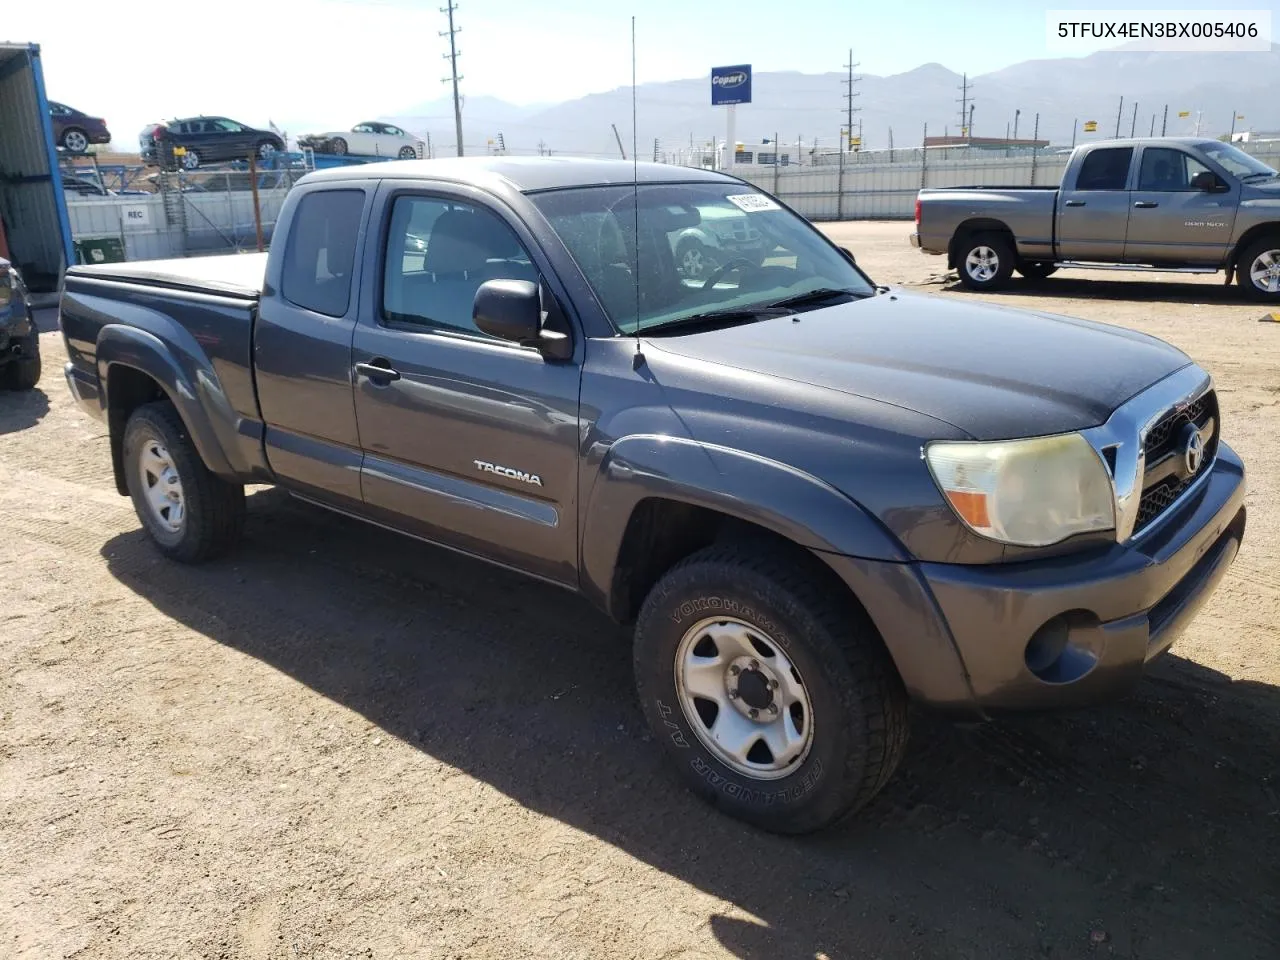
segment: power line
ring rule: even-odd
[[[447,13],[449,30],[440,32],[439,36],[448,36],[450,52],[443,56],[451,62],[451,78],[443,78],[442,82],[452,82],[452,88],[456,134],[457,156],[461,157],[464,153],[461,112],[461,103],[459,93],[459,81],[463,78],[458,74],[457,59],[461,52],[456,48],[456,35],[461,30],[454,25],[454,11],[458,8],[452,0],[448,0],[447,8],[440,8],[440,12]]]

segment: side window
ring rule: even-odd
[[[387,126],[384,131],[388,134],[400,137],[406,136],[403,130],[393,126]]]
[[[293,304],[332,317],[345,317],[350,299],[351,279],[357,235],[365,196],[361,190],[327,190],[310,193],[302,198],[289,228],[282,279],[282,296]]]
[[[1124,190],[1133,153],[1133,147],[1096,149],[1092,151],[1085,157],[1077,180],[1076,189],[1083,190]]]
[[[383,279],[383,318],[388,321],[461,331],[479,335],[471,316],[476,291],[486,280],[503,279],[538,280],[538,274],[528,254],[511,227],[489,210],[439,198],[403,195],[395,200],[388,234]]]
[[[352,132],[365,133],[373,132],[372,127],[367,124],[359,124],[354,127],[353,128]]]
[[[1143,154],[1138,189],[1146,191],[1194,191],[1193,181],[1197,175],[1209,172],[1207,167],[1189,155],[1179,150],[1166,148],[1147,148]]]

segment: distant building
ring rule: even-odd
[[[925,138],[924,144],[925,148],[967,148],[989,150],[1030,149],[1047,147],[1051,141],[1020,138],[1016,139],[1008,138],[949,136],[933,136]]]

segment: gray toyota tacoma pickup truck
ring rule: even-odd
[[[972,187],[923,189],[918,195],[912,244],[931,254],[945,254],[965,287],[977,290],[1003,287],[1015,270],[1031,281],[1043,279],[1062,267],[1196,273],[1224,272],[1228,284],[1234,277],[1244,293],[1258,300],[1280,303],[1280,173],[1232,145],[1209,139],[1159,138],[1091,143],[1073,151],[1059,187]]]
[[[866,803],[887,782],[904,751],[910,700],[965,717],[1090,704],[1124,695],[1195,614],[1228,570],[1244,534],[1244,465],[1224,441],[1212,379],[1178,350],[1150,337],[1099,324],[914,295],[873,284],[848,254],[771,196],[726,175],[671,166],[552,158],[477,158],[387,163],[308,174],[287,197],[270,254],[71,268],[59,309],[71,392],[108,425],[115,480],[161,552],[181,562],[205,561],[232,546],[243,527],[245,484],[274,483],[307,501],[576,590],[620,622],[634,623],[633,666],[643,712],[689,786],[732,814],[778,832],[817,830]],[[695,279],[673,255],[673,235],[740,211],[768,243]]]

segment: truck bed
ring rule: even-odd
[[[255,300],[261,295],[264,281],[267,253],[230,254],[207,257],[74,266],[67,271],[69,276],[105,280],[118,280],[131,283]]]

